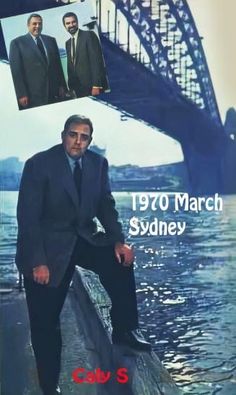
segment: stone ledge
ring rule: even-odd
[[[119,367],[125,367],[128,371],[129,381],[125,384],[119,384],[115,379],[102,386],[100,394],[111,393],[114,395],[122,394],[133,395],[181,395],[181,391],[176,385],[166,369],[164,368],[155,352],[136,352],[125,346],[114,346],[111,342],[111,324],[109,314],[111,303],[108,296],[100,283],[97,275],[87,270],[77,267],[73,281],[73,299],[72,304],[81,325],[81,321],[83,321],[83,328],[90,346],[94,351],[94,368],[98,367],[106,371],[116,372]],[[101,364],[99,366],[95,363]]]

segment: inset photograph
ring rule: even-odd
[[[109,92],[109,85],[101,46],[94,11],[90,0],[72,4],[63,7],[44,10],[3,19],[1,22],[11,70],[18,106],[21,110],[83,97],[91,95],[95,96],[103,92]]]

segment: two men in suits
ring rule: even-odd
[[[41,34],[43,25],[42,17],[38,14],[31,14],[27,21],[28,33],[13,40],[10,45],[9,60],[18,103],[20,109],[24,109],[47,104],[54,103],[64,98],[66,90],[66,85],[61,64],[59,52],[55,38]]]
[[[62,135],[62,143],[35,155],[26,162],[22,177],[17,208],[18,232],[16,263],[20,272],[23,273],[31,328],[32,343],[36,359],[40,384],[44,395],[53,395],[61,393],[58,387],[60,369],[61,347],[60,314],[76,264],[91,270],[97,273],[112,302],[111,317],[113,329],[112,337],[113,343],[124,343],[138,350],[150,350],[150,344],[141,337],[138,331],[138,320],[133,267],[133,251],[125,242],[108,179],[108,164],[107,159],[87,149],[92,139],[93,125],[89,119],[78,115],[72,115],[65,123]],[[95,219],[99,220],[105,231],[98,233]]]
[[[63,17],[63,25],[71,36],[71,37],[66,43],[67,60],[68,82],[69,88],[75,92],[77,97],[82,97],[90,95],[97,95],[102,92],[109,90],[104,61],[100,43],[96,34],[92,31],[86,31],[79,29],[79,27],[77,15],[72,12],[68,12]]]

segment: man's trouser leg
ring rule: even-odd
[[[50,287],[39,284],[30,279],[25,278],[24,280],[31,330],[31,338],[36,360],[37,367],[40,386],[43,391],[49,391],[55,389],[58,384],[60,371],[61,357],[61,349],[62,345],[60,325],[60,313],[62,309],[73,273],[74,267],[70,265],[59,287]]]
[[[113,327],[116,331],[121,332],[132,330],[138,328],[138,318],[136,294],[133,266],[125,267],[117,261],[114,251],[114,246],[96,247],[84,241],[83,243],[83,249],[80,242],[79,249],[80,253],[77,254],[78,258],[75,263],[98,274],[101,282],[108,294],[112,302],[111,315],[112,323]]]

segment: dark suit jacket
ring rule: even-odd
[[[28,96],[30,101],[30,107],[40,106],[57,100],[60,86],[66,87],[58,49],[55,38],[46,35],[42,35],[43,42],[47,50],[48,61],[46,62],[30,34],[29,33],[11,41],[9,57],[12,75],[17,98]]]
[[[108,164],[106,159],[91,151],[87,150],[83,157],[81,197],[81,202],[79,203],[71,169],[62,145],[57,145],[46,151],[37,154],[26,162],[22,177],[17,208],[18,232],[16,263],[20,272],[29,277],[32,273],[32,268],[38,265],[48,265],[51,275],[50,286],[57,286],[61,280],[68,264],[78,236],[79,235],[94,245],[111,245],[118,241],[124,241],[120,223],[118,221],[118,215],[115,209],[115,203],[110,191],[108,176]],[[105,233],[98,232],[94,218],[98,218],[105,229]]]
[[[103,56],[99,40],[96,34],[92,31],[87,31],[79,30],[79,31],[76,49],[76,59],[75,64],[72,63],[71,54],[71,38],[66,43],[67,60],[68,80],[68,84],[69,88],[75,90],[78,96],[86,96],[91,94],[91,90],[93,86],[100,87],[102,91],[109,89]]]

